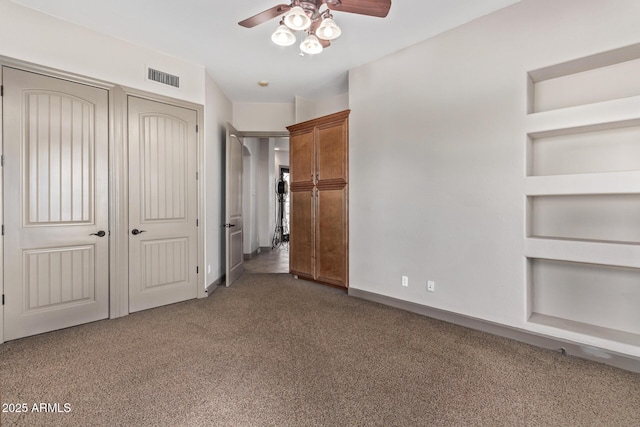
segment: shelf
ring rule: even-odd
[[[525,193],[527,196],[560,195],[605,194],[631,194],[640,193],[640,171],[629,171],[625,172],[614,172],[583,174],[536,176],[531,176],[526,178],[525,183]]]
[[[579,132],[588,129],[598,130],[610,128],[612,123],[626,123],[640,119],[640,95],[625,98],[543,112],[527,114],[525,127],[527,135],[534,138],[541,135],[552,136],[558,134],[566,133],[568,129],[575,132]]]
[[[640,347],[640,335],[619,330],[561,318],[537,313],[534,312],[530,317],[528,323],[560,329],[573,332],[591,337],[607,340],[634,346]]]
[[[544,238],[560,238],[584,241],[613,242],[623,243],[640,244],[640,229],[637,222],[640,217],[640,194],[590,194],[586,195],[571,195],[533,196],[528,198],[529,218],[529,235]]]
[[[533,258],[606,265],[633,268],[640,268],[640,244],[604,241],[555,238],[529,237],[525,239],[524,255],[528,258]]]
[[[539,323],[603,338],[611,338],[617,341],[628,342],[630,337],[640,337],[640,313],[637,309],[637,299],[640,295],[640,269],[587,263],[530,258],[528,264],[530,279],[530,300],[531,314],[530,319]]]
[[[529,76],[534,84],[544,81],[592,70],[606,67],[640,58],[640,44],[635,44],[580,58],[535,70],[529,72]]]
[[[640,312],[636,306],[640,295],[640,231],[636,225],[640,214],[640,79],[640,43],[530,71],[527,98],[528,113],[525,118],[526,173],[524,194],[527,206],[524,254],[527,259],[527,300],[528,328],[570,338],[583,343],[608,341],[606,348],[632,347],[635,352],[640,348]]]
[[[528,167],[527,171],[529,176],[538,176],[640,171],[640,120],[625,121],[535,133],[528,135],[529,144]]]
[[[534,113],[546,111],[555,111],[570,107],[581,106],[633,96],[640,95],[640,81],[636,77],[640,72],[640,44],[628,46],[531,71],[528,74],[530,84],[529,89],[529,112]]]

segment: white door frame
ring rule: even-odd
[[[204,109],[201,105],[118,85],[108,82],[27,62],[0,56],[0,83],[2,79],[2,66],[9,66],[30,72],[106,89],[109,95],[109,228],[110,235],[109,248],[110,265],[109,270],[109,318],[113,319],[129,314],[128,303],[128,255],[129,228],[128,223],[128,162],[127,97],[131,95],[195,110],[197,114],[198,129],[197,136],[197,166],[200,178],[197,185],[198,215],[199,222],[198,233],[198,266],[204,266],[204,232],[205,228],[204,205],[201,201],[204,194],[204,139]],[[206,297],[206,274],[202,269],[198,277],[198,298]],[[0,289],[4,296],[4,242],[0,246]],[[4,224],[3,211],[4,211],[3,174],[0,174],[0,223]],[[4,306],[0,306],[0,344],[4,343]],[[2,147],[3,129],[0,121],[0,148]],[[0,117],[2,117],[2,102],[0,102]]]

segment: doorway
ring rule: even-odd
[[[283,177],[286,181],[288,174],[289,154],[288,133],[283,132],[276,134],[262,135],[250,134],[244,141],[250,155],[246,162],[245,174],[246,180],[245,191],[249,192],[246,198],[248,202],[247,207],[245,227],[248,236],[244,250],[245,258],[245,269],[249,272],[274,273],[289,273],[288,256],[288,240],[287,203],[283,205],[280,201],[288,201],[288,192],[284,193]],[[281,191],[278,195],[279,184]]]
[[[273,236],[271,249],[284,249],[288,250],[289,236],[289,166],[280,166],[280,171],[278,180],[276,183],[276,189],[275,193],[276,201],[276,224]]]

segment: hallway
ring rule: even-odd
[[[264,249],[258,254],[254,256],[249,260],[245,260],[244,264],[246,273],[289,273],[289,253],[288,246],[271,249]]]

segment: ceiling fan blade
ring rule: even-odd
[[[333,0],[335,1],[328,0],[326,3],[328,8],[334,11],[338,11],[359,14],[383,18],[387,16],[391,6],[391,0]]]
[[[244,20],[239,22],[239,25],[247,28],[251,28],[256,26],[262,23],[266,22],[287,12],[291,9],[291,5],[282,4],[278,5],[264,11]]]

